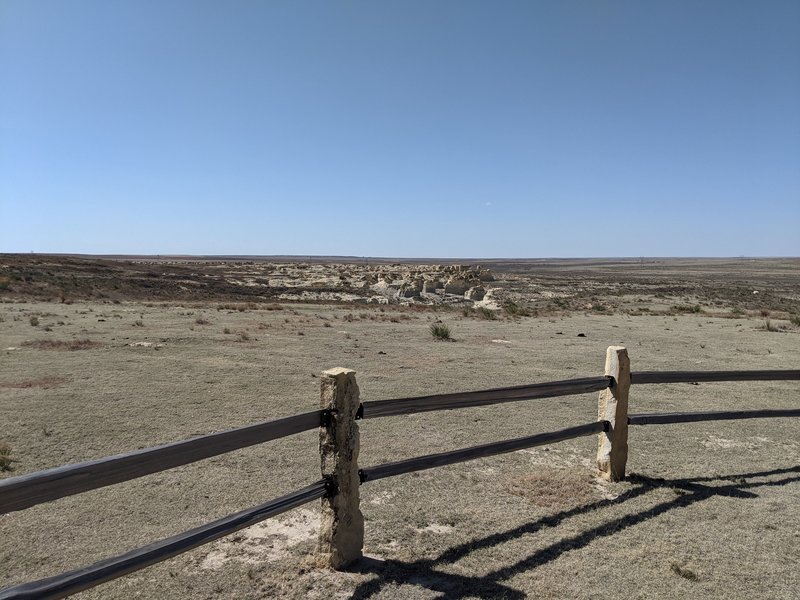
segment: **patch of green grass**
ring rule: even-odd
[[[452,341],[451,332],[449,327],[443,323],[432,323],[429,328],[430,335],[436,340],[445,341]]]

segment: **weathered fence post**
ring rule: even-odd
[[[607,349],[605,368],[605,375],[614,378],[611,387],[600,392],[598,407],[598,420],[610,421],[610,429],[606,432],[601,432],[598,437],[597,466],[602,477],[611,481],[619,481],[624,478],[628,452],[628,399],[631,380],[629,359],[626,348],[621,346],[612,346]]]
[[[323,371],[321,382],[321,408],[326,411],[323,425],[320,429],[320,451],[322,476],[330,479],[335,488],[335,494],[322,499],[322,518],[319,537],[318,550],[322,564],[336,569],[343,568],[362,556],[364,529],[364,519],[359,507],[359,478],[357,461],[359,452],[359,434],[356,417],[360,405],[359,390],[355,377],[355,371],[341,368]]]

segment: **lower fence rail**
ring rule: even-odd
[[[723,420],[731,420],[761,418],[792,417],[800,417],[800,409],[763,409],[765,410],[695,412],[687,413],[660,413],[638,414],[629,415],[628,423],[632,425],[667,424]]]
[[[422,456],[359,470],[361,482],[366,482],[411,472],[423,470],[514,451],[518,450],[593,434],[608,430],[610,423],[606,421],[599,421],[569,428],[553,432],[544,433],[526,437],[485,444],[453,451]]]
[[[257,506],[228,516],[188,531],[131,551],[122,555],[101,561],[89,566],[52,577],[0,590],[0,600],[37,600],[63,598],[157,563],[234,532],[325,496],[328,490],[328,481],[321,480],[304,488]]]

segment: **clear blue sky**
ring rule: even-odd
[[[330,254],[419,257],[681,256],[800,255],[800,1],[547,1],[501,2],[429,1],[84,1],[1,0],[0,11],[0,252]]]

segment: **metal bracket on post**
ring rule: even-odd
[[[330,427],[333,423],[333,416],[335,412],[335,409],[328,408],[321,411],[320,420],[320,427],[325,428]]]

